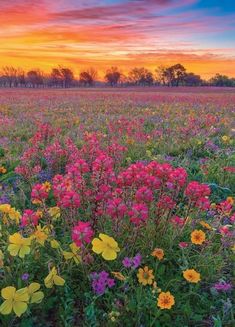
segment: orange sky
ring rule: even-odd
[[[200,1],[194,0],[100,0],[78,0],[59,0],[55,1],[43,0],[38,3],[32,0],[9,0],[0,2],[0,66],[8,65],[19,66],[27,70],[38,67],[48,72],[58,64],[67,66],[73,69],[76,75],[85,67],[96,66],[101,78],[106,69],[112,65],[118,66],[125,72],[135,66],[144,66],[153,70],[161,64],[170,65],[180,62],[189,70],[208,78],[218,72],[235,77],[235,16],[233,10],[228,12],[224,9],[200,7]]]

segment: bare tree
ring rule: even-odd
[[[86,86],[93,86],[98,75],[96,70],[93,68],[89,68],[89,69],[80,73],[79,82],[80,80],[81,85]]]

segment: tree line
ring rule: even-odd
[[[230,78],[225,75],[217,74],[208,81],[203,80],[200,75],[195,74],[191,72],[187,72],[186,68],[182,64],[178,64],[170,66],[160,66],[153,72],[143,67],[131,69],[126,75],[117,67],[112,67],[107,70],[104,77],[104,82],[100,82],[99,79],[97,70],[93,68],[89,68],[80,72],[79,78],[75,78],[74,72],[69,67],[60,66],[53,68],[49,74],[44,73],[41,69],[33,69],[26,72],[22,69],[11,66],[4,66],[0,71],[0,87],[17,87],[40,88],[46,87],[57,88],[66,88],[82,86],[85,87],[91,87],[97,85],[102,85],[106,84],[113,87],[118,85],[125,86],[166,86],[170,87],[185,86],[218,86],[235,87],[235,78]]]

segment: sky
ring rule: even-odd
[[[101,76],[105,73],[106,69],[112,66],[118,66],[124,73],[136,66],[148,68],[154,70],[160,65],[172,65],[180,62],[190,71],[199,74],[206,79],[217,73],[235,76],[235,0],[90,0],[0,0],[0,66],[10,65],[26,69],[39,68],[47,72],[59,64],[73,69],[76,75],[85,68],[95,67]]]

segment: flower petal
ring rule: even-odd
[[[24,258],[25,255],[30,253],[30,247],[26,245],[22,246],[19,252],[19,256],[20,258]]]
[[[44,293],[41,291],[37,292],[36,292],[32,294],[30,303],[39,303],[43,300],[44,296]]]
[[[15,301],[20,301],[27,302],[29,299],[28,289],[27,288],[23,288],[18,290],[17,290],[15,294],[15,298],[14,296]]]
[[[28,286],[28,293],[31,294],[32,294],[40,289],[40,284],[38,283],[34,283],[36,282],[32,283]]]
[[[23,302],[19,302],[21,301],[17,302],[14,302],[13,305],[13,310],[18,317],[19,317],[26,311],[28,306],[27,303]]]
[[[110,248],[105,248],[105,249],[102,254],[102,257],[106,260],[115,260],[117,257],[117,253],[113,250]]]
[[[5,299],[7,300],[10,299],[12,300],[15,294],[16,290],[16,288],[15,287],[9,286],[10,287],[3,288],[1,291],[1,296]]]
[[[7,315],[11,313],[13,306],[12,304],[12,300],[7,300],[3,302],[0,307],[0,313],[4,315]]]
[[[10,253],[11,256],[17,256],[20,249],[19,245],[14,244],[10,244],[7,249]]]
[[[92,251],[98,254],[99,254],[104,251],[105,247],[104,241],[103,243],[100,239],[96,238],[95,239],[94,238],[92,242],[93,248],[92,246]]]
[[[55,275],[53,279],[55,285],[59,286],[63,286],[65,282],[65,280],[61,277],[57,275]]]

